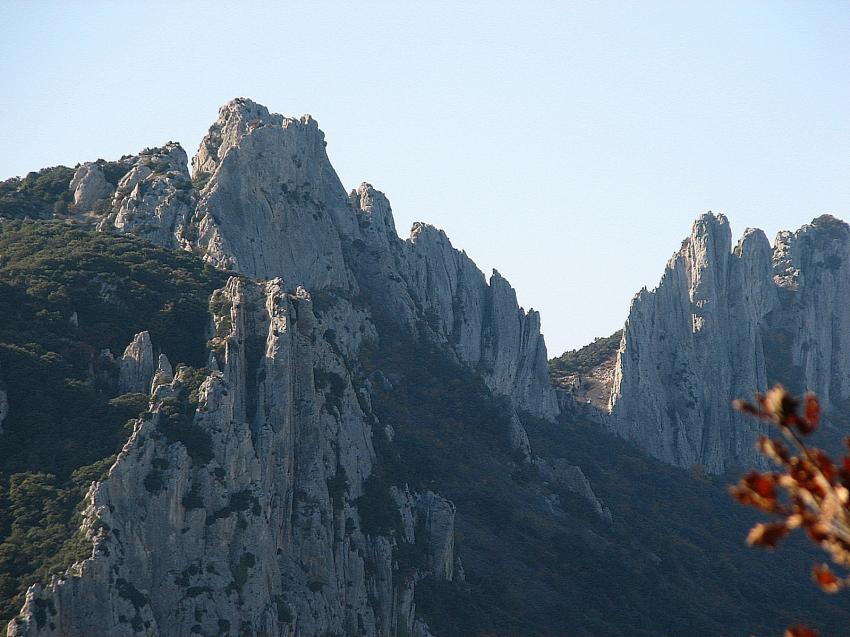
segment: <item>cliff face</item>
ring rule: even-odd
[[[380,317],[405,333],[423,336],[450,346],[461,361],[480,370],[492,390],[511,398],[518,409],[551,419],[559,412],[547,379],[546,354],[538,313],[519,308],[513,288],[496,272],[489,282],[466,254],[455,249],[442,231],[422,223],[415,224],[406,242],[398,237],[388,199],[369,184],[363,184],[347,196],[328,158],[323,134],[312,117],[286,118],[242,97],[224,105],[192,161],[193,173],[190,182],[184,150],[174,143],[122,160],[129,170],[111,191],[98,164],[82,164],[74,178],[76,210],[79,216],[95,215],[100,229],[138,235],[160,245],[196,251],[210,264],[261,279],[281,277],[288,292],[302,286],[311,292],[331,290],[347,302],[361,293]],[[101,218],[95,214],[96,201],[109,201],[109,212]]]
[[[198,247],[209,262],[219,267],[231,268],[257,278],[284,277],[287,286],[301,285],[312,290],[328,287],[353,289],[353,281],[343,256],[340,233],[350,230],[354,220],[346,194],[326,155],[324,137],[315,121],[307,115],[299,120],[268,113],[266,108],[246,100],[234,100],[224,106],[193,161],[195,182],[205,182],[196,214],[198,221]]]
[[[363,257],[356,260],[355,271],[365,293],[373,295],[374,306],[387,305],[382,317],[411,330],[417,325],[434,339],[450,347],[462,362],[478,370],[492,391],[511,398],[517,408],[545,418],[553,418],[558,412],[556,401],[548,380],[546,348],[540,330],[540,315],[532,310],[527,312],[518,306],[515,293],[507,281],[495,271],[488,282],[466,253],[455,249],[444,232],[424,223],[415,223],[407,241],[401,242],[395,233],[390,206],[385,196],[366,183],[351,195],[359,220],[359,235],[355,245]]]
[[[709,213],[699,218],[678,253],[669,262],[657,289],[641,291],[633,300],[618,355],[610,403],[609,427],[664,461],[684,467],[700,464],[713,473],[760,462],[754,443],[759,426],[730,410],[731,398],[751,396],[776,381],[818,391],[827,403],[847,397],[847,362],[841,354],[847,347],[848,261],[850,242],[847,225],[825,217],[795,233],[780,233],[774,250],[760,230],[747,230],[735,249],[731,250],[731,233],[726,217]]]
[[[786,337],[785,360],[776,362],[776,373],[791,376],[786,382],[791,384],[795,375],[803,387],[817,392],[825,403],[840,407],[850,396],[850,284],[850,229],[845,223],[828,216],[822,216],[794,233],[783,232],[778,235],[774,255],[774,279],[779,289],[782,307],[772,322],[774,330]]]
[[[194,158],[191,180],[182,148],[172,143],[113,163],[97,162],[79,166],[73,179],[73,217],[105,231],[137,235],[161,246],[191,250],[212,265],[240,273],[211,297],[210,359],[206,369],[173,368],[146,331],[139,333],[117,362],[119,391],[151,393],[151,412],[136,427],[107,478],[90,489],[84,531],[94,547],[92,555],[65,577],[29,589],[23,613],[9,625],[9,635],[180,635],[195,634],[366,635],[431,634],[415,613],[414,590],[418,580],[452,581],[459,564],[454,553],[454,505],[433,491],[375,487],[376,438],[392,440],[392,423],[379,423],[370,406],[370,387],[357,356],[363,343],[399,337],[426,341],[479,373],[492,391],[509,399],[513,410],[506,441],[528,462],[533,454],[517,412],[553,419],[558,409],[547,378],[546,354],[537,313],[519,308],[512,287],[495,272],[489,283],[466,255],[454,249],[442,231],[419,223],[405,242],[397,236],[388,199],[366,183],[347,196],[328,160],[323,135],[312,118],[286,119],[246,99],[226,103]],[[371,528],[364,521],[377,500],[384,515],[399,516],[398,529]],[[412,548],[425,556],[412,567],[403,565]]]
[[[78,565],[75,575],[29,591],[22,618],[10,624],[9,635],[129,635],[248,634],[303,635],[344,634],[390,635],[401,629],[427,634],[425,627],[415,619],[412,595],[415,579],[427,575],[451,581],[454,572],[453,533],[454,507],[434,493],[408,494],[398,502],[402,517],[409,520],[403,540],[365,534],[355,505],[375,459],[367,400],[359,400],[348,368],[352,363],[319,336],[329,328],[315,313],[307,294],[287,295],[280,280],[256,283],[234,278],[216,297],[215,370],[199,380],[187,368],[153,383],[151,416],[139,421],[107,479],[91,488],[84,529],[94,544],[92,557]],[[393,551],[398,541],[421,542],[432,559],[410,580],[394,570]],[[150,343],[143,335],[133,345]],[[356,332],[354,341],[370,335]],[[197,408],[182,411],[188,401]]]

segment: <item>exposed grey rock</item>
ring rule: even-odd
[[[826,408],[840,408],[850,397],[850,226],[825,214],[793,233],[779,233],[774,252],[774,280],[779,287],[781,304],[771,322],[773,340],[788,344],[785,360],[773,361],[776,366],[789,367],[793,377],[786,380],[791,387],[816,391]]]
[[[415,223],[408,239],[402,243],[397,237],[390,204],[384,195],[368,184],[362,184],[350,197],[358,217],[359,239],[363,246],[354,265],[360,287],[384,313],[388,319],[407,329],[422,326],[439,342],[451,347],[460,361],[479,370],[491,389],[512,399],[517,408],[549,419],[558,413],[557,404],[548,380],[545,345],[540,331],[539,315],[532,310],[526,313],[517,303],[515,293],[505,279],[495,271],[488,284],[483,274],[465,253],[454,248],[444,232],[424,223]]]
[[[195,183],[205,183],[196,215],[200,220],[198,245],[211,263],[232,268],[254,277],[281,276],[289,289],[361,291],[374,302],[369,305],[405,330],[413,332],[424,322],[439,341],[450,344],[464,363],[480,367],[491,389],[513,398],[519,408],[550,419],[557,413],[557,405],[547,379],[545,346],[539,333],[539,315],[519,309],[512,288],[496,272],[490,286],[469,258],[452,247],[444,233],[424,224],[416,224],[407,242],[399,240],[388,199],[369,184],[363,184],[347,198],[326,154],[323,134],[309,115],[299,120],[276,115],[249,100],[239,99],[224,105],[193,162]]]
[[[439,580],[453,581],[456,558],[454,550],[454,525],[456,509],[453,503],[430,491],[423,493],[412,493],[408,490],[402,491],[393,487],[393,496],[398,504],[402,520],[405,541],[411,545],[419,543],[425,550],[426,568],[415,575],[420,578],[427,574]]]
[[[531,447],[527,432],[521,422],[517,414],[514,411],[511,415],[509,429],[509,443],[512,449],[518,452],[522,455],[526,462],[530,460],[532,455]]]
[[[517,408],[548,419],[558,413],[557,402],[548,382],[545,345],[539,331],[539,314],[519,308],[513,288],[496,272],[488,283],[466,254],[455,249],[443,232],[425,224],[415,224],[407,242],[397,236],[389,200],[365,182],[348,197],[327,157],[323,132],[309,115],[299,119],[284,117],[241,97],[224,104],[192,161],[194,186],[190,183],[184,150],[174,142],[125,160],[133,165],[115,189],[111,212],[97,227],[136,235],[163,246],[198,251],[209,263],[257,278],[282,277],[288,292],[303,286],[308,292],[332,291],[348,301],[363,292],[372,310],[412,335],[421,336],[421,326],[439,344],[450,346],[461,362],[479,369],[491,389],[512,399]]]
[[[111,196],[115,188],[107,181],[99,164],[95,162],[87,162],[78,167],[68,187],[74,192],[74,206],[76,210],[83,212],[91,211],[99,201]]]
[[[409,579],[400,574],[392,551],[401,538],[363,535],[356,503],[373,465],[371,417],[362,411],[346,362],[338,349],[321,337],[328,325],[314,313],[309,297],[285,294],[283,281],[256,282],[233,278],[218,296],[230,319],[217,318],[216,354],[221,371],[211,373],[202,384],[192,426],[197,430],[186,443],[174,442],[162,434],[163,409],[179,396],[187,377],[179,370],[170,384],[155,385],[151,418],[140,421],[105,480],[89,490],[85,529],[93,545],[93,555],[44,587],[31,587],[21,616],[10,624],[9,635],[61,635],[65,637],[115,635],[241,634],[295,635],[352,634],[387,637],[406,631],[427,635],[427,627],[414,616],[413,587],[428,569]],[[421,531],[435,576],[449,579],[452,575],[454,506],[434,494],[409,496],[402,504],[415,521],[412,539]],[[149,340],[141,333],[129,348],[132,360],[148,358]],[[36,609],[50,607],[50,621],[39,626]],[[169,367],[161,359],[160,374]]]
[[[454,524],[456,509],[453,503],[432,492],[428,492],[415,496],[414,503],[416,514],[416,533],[423,534],[427,557],[427,572],[437,579],[451,581],[454,576],[455,557],[454,548]]]
[[[160,354],[157,363],[157,368],[154,373],[151,381],[151,385],[150,389],[151,393],[155,393],[159,386],[172,384],[174,373],[171,365],[165,354]]]
[[[199,220],[197,244],[207,261],[219,267],[231,268],[258,278],[283,277],[290,291],[301,285],[311,290],[327,288],[353,289],[354,282],[343,256],[340,232],[353,232],[354,219],[347,196],[326,155],[324,135],[310,116],[295,119],[269,113],[268,109],[244,98],[230,101],[220,109],[218,120],[211,128],[193,162],[194,178],[199,183],[208,180],[202,191],[197,213]]]
[[[178,143],[170,142],[163,147],[146,149],[133,159],[132,167],[119,182],[114,193],[110,213],[98,223],[98,228],[132,234],[166,247],[190,247],[189,222],[194,212],[195,197],[188,170],[186,153]]]
[[[730,408],[733,397],[749,397],[767,385],[760,327],[776,304],[776,293],[772,284],[771,247],[761,231],[748,231],[733,253],[731,249],[731,232],[726,217],[709,213],[698,218],[679,252],[670,260],[658,287],[650,292],[643,289],[632,302],[617,361],[611,402],[613,431],[637,443],[662,460],[684,467],[700,464],[710,473],[720,473],[732,466],[753,464],[758,456],[754,446],[756,425]]]
[[[544,481],[548,482],[568,491],[574,493],[587,501],[598,516],[610,524],[613,520],[610,509],[600,500],[593,490],[589,480],[579,466],[574,465],[562,458],[555,458],[550,460],[535,458],[533,462]]]
[[[120,361],[118,388],[123,393],[148,393],[152,379],[157,369],[157,366],[149,333],[144,331],[137,334],[125,350]]]
[[[643,290],[633,299],[615,370],[608,426],[664,461],[684,467],[701,464],[709,473],[720,473],[736,466],[750,466],[764,462],[755,449],[755,437],[763,428],[730,408],[732,398],[749,398],[778,380],[796,391],[817,390],[827,411],[833,411],[850,397],[850,289],[850,227],[826,215],[794,233],[780,232],[773,251],[761,230],[747,230],[735,249],[731,250],[731,233],[725,216],[706,214],[698,219],[680,251],[670,261],[658,287],[652,291]]]

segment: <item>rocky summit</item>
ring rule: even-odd
[[[684,468],[699,466],[713,474],[760,463],[754,440],[766,430],[729,408],[731,397],[749,398],[779,381],[798,392],[816,389],[831,416],[839,418],[848,398],[848,362],[850,302],[850,226],[832,217],[822,216],[795,232],[780,231],[773,248],[762,231],[748,228],[733,248],[730,227],[725,215],[708,213],[695,220],[691,234],[669,262],[655,290],[643,289],[634,297],[618,349],[607,359],[614,362],[613,376],[607,384],[608,404],[594,415],[612,431],[637,444],[661,460]],[[605,363],[585,372],[589,378]]]
[[[806,553],[775,574],[740,542],[751,519],[728,499],[718,474],[759,463],[753,444],[759,428],[729,409],[732,398],[749,396],[775,382],[818,390],[830,415],[840,415],[850,396],[850,227],[827,216],[769,243],[762,231],[748,230],[734,248],[727,218],[705,213],[668,263],[657,289],[637,293],[623,331],[549,361],[537,311],[519,307],[514,289],[497,270],[487,276],[439,229],[420,221],[401,239],[388,197],[367,182],[347,193],[329,161],[324,135],[312,117],[290,118],[242,97],[224,104],[192,160],[175,141],[124,157],[46,169],[0,183],[0,617],[9,637],[186,636],[392,637],[713,635],[771,633],[791,619],[764,611],[763,602],[779,607],[810,565]],[[800,591],[800,608],[833,628],[847,626],[850,614],[813,591]],[[729,589],[759,591],[743,600]]]
[[[91,557],[76,564],[68,575],[29,589],[22,613],[9,624],[8,635],[226,634],[240,626],[240,634],[431,634],[416,614],[413,594],[416,581],[425,577],[450,581],[463,571],[454,553],[454,505],[436,492],[392,488],[389,500],[403,522],[399,537],[368,533],[356,508],[376,461],[373,436],[392,436],[392,422],[378,428],[358,354],[364,343],[384,334],[430,342],[460,364],[479,371],[488,388],[507,401],[510,425],[504,441],[529,463],[533,453],[518,411],[553,421],[559,410],[547,376],[547,356],[537,312],[520,309],[510,284],[495,271],[489,280],[437,228],[417,223],[406,241],[397,236],[388,199],[367,183],[347,195],[327,157],[323,134],[312,117],[285,118],[245,98],[224,104],[188,170],[186,152],[175,142],[112,162],[89,162],[78,166],[68,186],[74,195],[66,217],[104,232],[129,234],[165,248],[186,250],[236,275],[212,297],[210,360],[200,378],[173,367],[146,330],[136,334],[116,363],[118,392],[150,394],[150,411],[138,421],[105,480],[90,487],[82,529],[93,546]],[[400,543],[420,547],[427,557],[413,575],[400,578],[393,556]],[[178,445],[160,432],[177,417],[200,443]],[[584,497],[595,498],[580,472],[566,479]],[[5,394],[0,394],[0,423],[6,411]]]

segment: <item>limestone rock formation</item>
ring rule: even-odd
[[[111,196],[113,188],[106,179],[100,165],[95,162],[86,162],[78,167],[70,183],[69,187],[73,192],[74,207],[79,210],[84,211],[92,210],[98,201]]]
[[[224,105],[192,163],[191,181],[184,151],[175,143],[126,158],[127,169],[111,195],[111,210],[99,218],[98,229],[136,235],[163,246],[191,250],[214,266],[240,273],[211,296],[210,357],[204,375],[157,357],[148,332],[138,333],[119,361],[120,392],[152,392],[149,416],[140,422],[105,480],[89,491],[85,530],[93,545],[92,556],[63,577],[30,589],[21,616],[10,625],[9,635],[167,635],[216,634],[430,636],[429,627],[417,616],[413,590],[423,577],[448,581],[464,577],[454,546],[455,506],[437,493],[393,489],[402,527],[399,532],[364,528],[363,496],[376,459],[373,445],[377,435],[392,440],[393,428],[371,412],[371,389],[358,357],[363,344],[386,338],[422,339],[458,363],[476,370],[513,416],[507,443],[531,463],[533,451],[517,412],[553,419],[559,409],[548,381],[545,346],[537,313],[519,308],[513,288],[495,271],[489,282],[466,254],[455,249],[441,230],[417,223],[407,241],[398,237],[387,197],[366,183],[347,196],[327,157],[323,134],[312,117],[286,118],[248,100],[239,98]],[[425,557],[413,564],[404,561],[412,549]],[[82,187],[81,201],[88,205],[97,198]],[[82,171],[94,193],[97,177]]]
[[[144,149],[132,162],[132,166],[119,182],[114,192],[110,211],[106,217],[99,222],[98,228],[132,234],[166,247],[189,247],[187,234],[189,221],[194,212],[195,196],[188,171],[186,153],[178,143],[170,142],[163,147]]]
[[[810,389],[816,391],[824,404],[842,408],[850,397],[850,226],[825,214],[793,233],[781,232],[777,238],[774,254],[774,278],[782,302],[772,322],[772,358],[777,376],[786,376],[785,382],[797,389]]]
[[[753,444],[760,427],[730,409],[731,399],[751,396],[774,382],[782,382],[796,390],[817,390],[828,410],[850,397],[850,316],[850,228],[831,217],[822,217],[794,233],[780,232],[773,250],[761,230],[747,230],[735,249],[731,250],[731,231],[724,215],[701,215],[681,249],[669,262],[658,287],[652,291],[642,290],[633,300],[617,359],[607,423],[615,432],[635,442],[660,459],[684,467],[701,465],[712,474],[761,462]]]
[[[177,143],[141,152],[113,195],[112,212],[99,222],[99,228],[138,235],[162,246],[199,251],[209,263],[257,278],[281,277],[291,293],[301,286],[311,294],[324,290],[346,301],[362,293],[371,301],[370,308],[407,333],[418,333],[423,325],[427,337],[452,348],[461,361],[480,370],[491,389],[512,399],[517,408],[548,419],[558,414],[557,402],[548,382],[545,350],[538,313],[521,309],[508,282],[495,271],[489,282],[466,254],[454,248],[443,231],[418,222],[405,242],[397,235],[388,199],[365,182],[347,196],[328,158],[323,134],[309,115],[298,119],[283,117],[243,97],[224,104],[192,161],[194,186],[189,182],[185,154]]]
[[[157,365],[150,336],[146,330],[137,334],[125,350],[119,362],[119,377],[118,381],[119,389],[122,393],[148,393],[152,379],[157,369]]]
[[[329,162],[325,149],[324,135],[311,117],[285,118],[249,100],[236,99],[222,107],[217,121],[211,128],[193,162],[194,180],[198,183],[207,182],[201,192],[197,213],[199,219],[197,244],[207,260],[216,266],[231,268],[257,278],[283,277],[290,290],[300,285],[310,290],[329,287],[352,290],[353,281],[344,259],[340,232],[352,232],[354,220],[346,193]]]
[[[221,329],[217,357],[221,371],[210,373],[196,391],[199,403],[191,422],[184,422],[178,438],[172,433],[178,404],[189,399],[191,374],[182,367],[171,382],[154,386],[152,415],[140,422],[104,481],[90,488],[85,529],[94,546],[91,558],[77,565],[73,574],[30,589],[22,616],[10,625],[9,635],[151,635],[228,634],[311,635],[334,634],[395,635],[400,629],[427,636],[427,628],[414,614],[413,585],[426,574],[452,579],[454,505],[433,493],[407,495],[400,514],[414,520],[406,541],[422,543],[429,557],[428,565],[411,579],[400,576],[393,552],[399,538],[368,534],[360,527],[357,500],[374,462],[370,416],[361,409],[347,362],[320,334],[327,328],[306,297],[285,294],[282,280],[259,283],[233,278],[221,293],[229,316],[227,333]],[[149,352],[149,340],[140,334],[128,350]],[[46,621],[40,621],[38,608],[48,608]]]
[[[444,232],[424,223],[415,223],[407,241],[400,242],[396,234],[390,206],[385,196],[368,184],[362,184],[351,196],[359,221],[362,258],[356,260],[355,271],[363,293],[375,295],[375,305],[383,307],[388,318],[408,327],[419,325],[439,341],[451,347],[462,362],[479,370],[490,388],[500,394],[510,397],[518,408],[545,418],[553,418],[558,412],[557,404],[548,380],[545,343],[540,332],[539,314],[532,310],[526,312],[518,306],[515,293],[506,280],[495,270],[488,284],[483,274],[465,253],[454,248]]]
[[[587,501],[598,516],[609,524],[613,521],[611,511],[594,492],[590,482],[580,467],[572,464],[562,458],[547,460],[540,458],[535,458],[533,462],[544,481],[577,495]]]
[[[732,253],[731,232],[726,217],[709,213],[700,217],[678,253],[669,262],[658,287],[652,291],[642,290],[633,300],[618,357],[611,400],[612,426],[622,436],[637,442],[658,458],[680,466],[703,465],[709,472],[720,473],[730,466],[752,463],[757,454],[754,448],[754,424],[729,408],[732,397],[751,396],[767,384],[760,327],[777,302],[772,283],[770,243],[760,231],[748,232]]]

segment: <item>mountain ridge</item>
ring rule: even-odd
[[[346,194],[327,157],[323,135],[312,117],[287,118],[241,97],[224,105],[188,169],[186,152],[176,142],[119,159],[43,171],[0,187],[0,216],[57,217],[62,221],[0,222],[3,233],[54,232],[53,246],[75,226],[95,248],[80,260],[96,260],[99,241],[159,246],[148,262],[156,277],[132,261],[127,270],[144,285],[163,285],[160,262],[182,253],[205,284],[203,304],[194,295],[185,316],[164,296],[146,324],[120,325],[123,339],[98,352],[93,336],[73,358],[82,375],[72,387],[95,386],[126,407],[145,403],[115,461],[107,456],[108,476],[91,471],[79,544],[89,557],[26,590],[22,612],[9,623],[8,635],[168,635],[172,634],[401,635],[524,634],[644,635],[677,634],[692,624],[713,635],[723,626],[774,626],[769,619],[748,617],[757,600],[730,614],[722,587],[761,581],[735,569],[742,562],[764,574],[762,561],[728,545],[738,532],[729,525],[749,518],[732,513],[719,484],[693,467],[717,474],[753,457],[720,410],[729,406],[723,392],[757,388],[772,377],[757,365],[730,373],[737,347],[781,338],[774,325],[819,326],[821,347],[841,325],[826,325],[811,311],[779,316],[781,294],[810,300],[838,286],[843,266],[844,231],[828,225],[784,238],[782,258],[774,259],[762,233],[749,232],[733,251],[726,218],[705,214],[669,265],[658,290],[638,293],[622,338],[615,368],[593,382],[617,384],[612,416],[551,387],[538,312],[521,308],[510,285],[495,269],[489,278],[436,227],[417,222],[406,240],[397,234],[388,198],[367,182]],[[657,420],[661,431],[652,431],[645,413],[668,414],[683,395],[666,375],[647,385],[630,370],[658,364],[676,344],[680,367],[729,382],[698,398],[701,418]],[[60,330],[90,330],[91,314],[50,292],[42,280],[8,296],[47,295],[35,317]],[[124,290],[108,276],[118,259],[104,258],[91,280],[100,302],[115,304]],[[793,359],[800,344],[763,351],[777,359],[788,354],[783,373],[808,366],[811,379],[821,378],[833,360]],[[680,574],[706,566],[704,545],[730,556],[717,582],[701,571],[697,581]],[[674,507],[691,497],[715,530],[708,535]],[[713,594],[674,619],[665,604],[679,605],[705,587]],[[806,602],[838,626],[846,620],[840,610],[805,594]],[[666,467],[605,436],[606,428],[675,467]],[[180,348],[162,324],[192,330],[192,349]],[[762,588],[766,599],[781,599],[793,574]],[[657,317],[669,317],[670,342],[652,330]],[[14,430],[18,395],[11,395],[6,424]],[[656,511],[673,517],[671,539]],[[773,298],[775,276],[789,280]],[[823,251],[821,234],[836,244]]]

